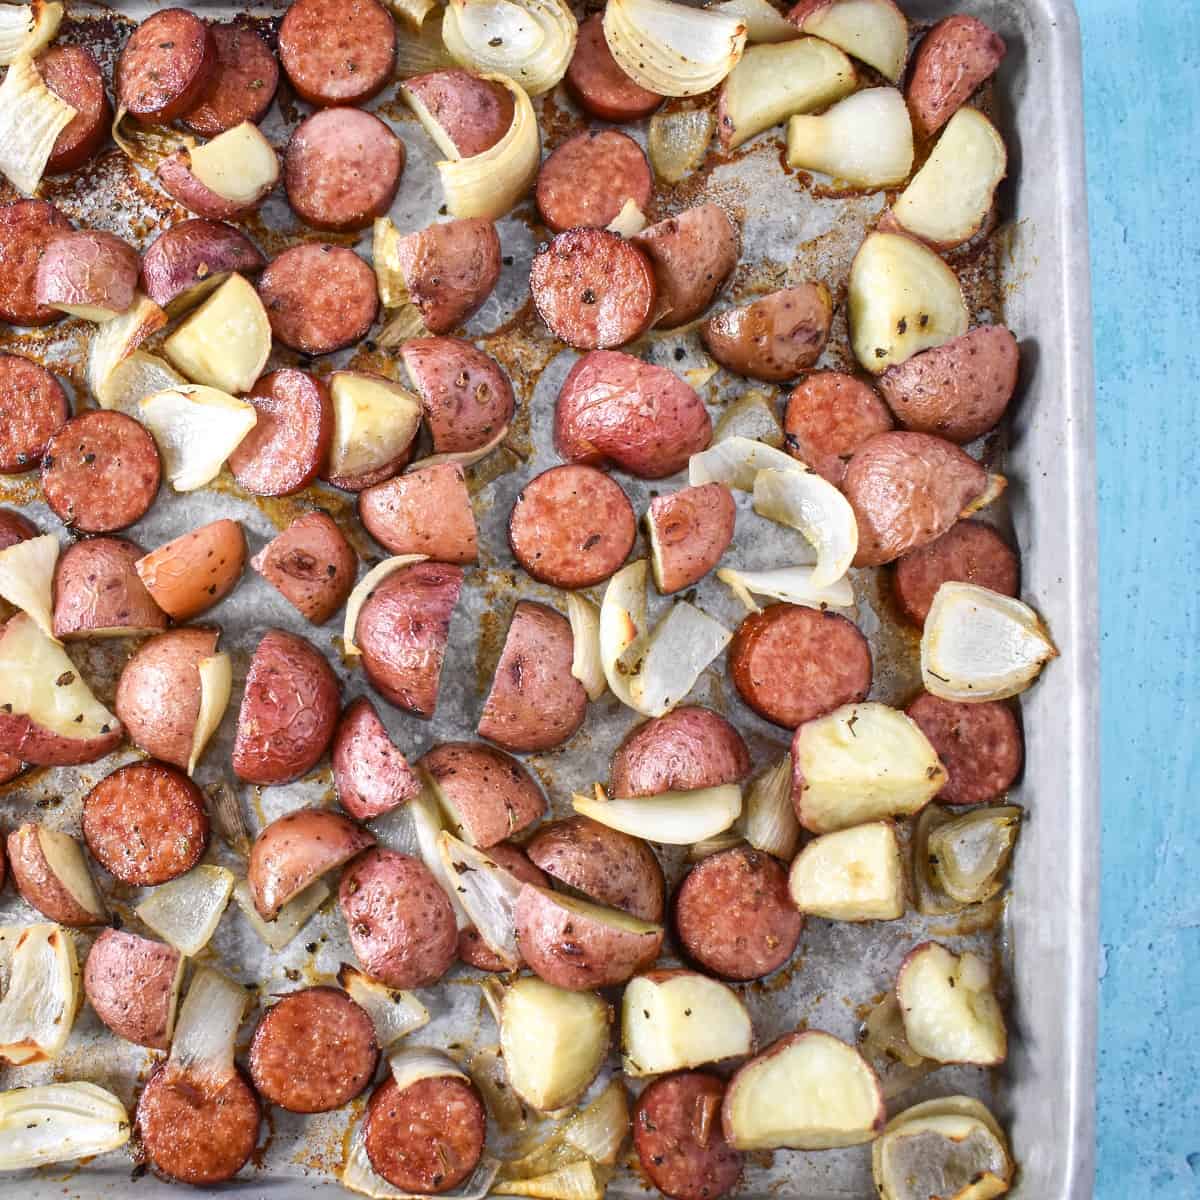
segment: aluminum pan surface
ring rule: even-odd
[[[897,1104],[960,1089],[986,1096],[1010,1124],[1022,1174],[1014,1195],[1040,1199],[1090,1195],[1097,854],[1095,502],[1089,317],[1077,30],[1072,7],[1057,0],[914,3],[903,7],[917,21],[973,11],[1004,34],[1010,48],[996,88],[997,117],[1011,151],[1004,210],[1017,218],[995,240],[995,261],[957,261],[978,317],[996,302],[991,280],[999,273],[1006,317],[1023,344],[1023,388],[1006,447],[989,446],[1012,479],[1010,513],[1022,551],[1025,596],[1047,617],[1063,654],[1025,701],[1027,773],[1013,797],[1030,811],[1016,860],[1014,897],[1000,936],[949,937],[953,945],[988,944],[1005,958],[1013,984],[1011,1062],[994,1080],[970,1069],[944,1069]],[[554,461],[548,424],[558,386],[575,356],[557,350],[524,309],[524,273],[536,240],[528,205],[500,224],[504,253],[514,258],[495,296],[467,330],[512,372],[524,416],[507,450],[476,474],[483,556],[455,620],[437,718],[427,725],[380,706],[401,747],[415,755],[432,741],[471,735],[515,596],[555,597],[514,570],[502,531],[513,497],[523,482]],[[780,172],[775,130],[726,161],[712,157],[695,179],[663,194],[664,213],[712,198],[743,220],[746,249],[730,294],[738,298],[812,276],[843,285],[850,257],[881,198],[825,199]],[[746,992],[761,1045],[800,1022],[852,1038],[862,1009],[887,986],[905,949],[948,923],[911,916],[877,929],[810,921],[792,967]],[[260,983],[262,996],[326,978],[349,956],[337,913],[328,904],[296,941],[278,956],[266,953],[232,905],[212,947],[236,979]],[[263,1172],[247,1169],[228,1189],[237,1195],[340,1194],[328,1174],[341,1160],[347,1112],[303,1120],[272,1109]],[[48,192],[71,216],[147,244],[159,226],[183,216],[150,183],[135,181],[113,154]],[[753,1156],[740,1194],[827,1198],[873,1195],[866,1151]],[[269,625],[304,631],[340,670],[336,621],[314,632],[258,576],[248,573],[235,595],[211,612],[235,661],[235,705],[252,648]],[[220,514],[243,520],[253,552],[310,499],[257,504],[218,488],[186,499],[164,497],[130,535],[148,547]],[[52,1066],[0,1072],[2,1087],[54,1078],[88,1078],[111,1086],[129,1103],[153,1056],[103,1035],[85,1008],[66,1054]],[[591,708],[587,725],[565,750],[529,760],[561,812],[573,788],[605,777],[611,749],[636,719],[610,698]],[[31,1196],[167,1196],[179,1192],[147,1175],[132,1184],[127,1159],[114,1154],[81,1170],[51,1170],[5,1182]],[[74,829],[86,788],[120,759],[73,771],[41,772],[4,790],[11,824],[31,811],[51,825]],[[914,638],[895,628],[864,573],[857,616],[877,652],[876,697],[899,701],[915,690]],[[402,133],[410,156],[393,218],[405,232],[434,220],[439,202],[430,141],[387,93],[381,113]],[[421,993],[435,1018],[414,1040],[440,1045],[487,1044],[495,1035],[475,989],[456,973],[448,985]],[[49,361],[71,382],[80,384],[85,346],[78,321],[20,338],[0,335],[4,345]],[[730,714],[749,740],[757,767],[787,738],[749,713],[715,671],[701,680],[694,697]],[[796,558],[799,543],[749,516],[743,502],[732,561],[758,567]],[[328,771],[291,787],[241,793],[252,830],[282,811],[331,796]],[[658,336],[636,351],[681,371],[702,364],[694,335]],[[43,529],[59,529],[30,480],[2,481],[0,500],[25,507]],[[119,643],[108,643],[82,661],[102,696],[123,661]],[[250,230],[268,252],[278,249],[290,216],[277,198]],[[732,628],[740,610],[711,578],[699,587],[699,604]],[[577,117],[558,95],[543,116],[549,149],[577,127]],[[201,783],[215,782],[228,760],[235,708],[201,771]],[[701,390],[712,412],[741,389],[721,374]],[[264,128],[280,147],[300,112],[287,104]],[[378,823],[381,836],[402,848],[409,838],[403,818]],[[844,322],[837,322],[826,359],[832,366],[846,361]],[[362,348],[354,365],[394,373],[395,364]],[[0,911],[6,921],[31,919],[10,890]],[[647,485],[621,477],[639,512],[652,494]],[[615,1195],[643,1190],[638,1178],[624,1173],[612,1184]],[[366,690],[362,674],[344,672],[346,700]],[[98,48],[111,54],[123,37],[108,27]],[[240,9],[216,3],[196,6],[215,16]],[[134,20],[151,10],[129,3],[119,13]],[[353,513],[342,498],[335,517]]]

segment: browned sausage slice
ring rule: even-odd
[[[556,233],[581,227],[605,227],[619,215],[627,201],[632,200],[644,215],[653,197],[653,176],[644,152],[632,138],[618,130],[588,130],[568,139],[543,162],[538,177],[535,192],[537,206],[547,226]]]
[[[571,346],[585,350],[616,347],[633,340],[647,328],[654,313],[657,292],[652,267],[645,253],[618,235],[602,229],[584,228],[561,233],[534,255],[529,281],[536,308],[552,333]]]
[[[359,612],[354,640],[361,649],[364,667],[373,685],[387,700],[420,716],[431,717],[436,707],[442,667],[451,621],[463,584],[463,568],[451,564],[420,563],[396,571],[375,588]]]
[[[326,1112],[340,1107],[361,1093],[369,1084],[380,1056],[372,1018],[344,992],[334,987],[315,986],[285,995],[262,1016],[255,1030],[249,1053],[249,1072],[256,1088],[267,1100],[287,1110],[300,1113]]]
[[[421,554],[438,561],[464,564],[474,562],[478,554],[476,523],[462,468],[454,463],[442,463],[408,473],[362,491],[358,503],[360,519],[369,533],[392,554]]]
[[[953,525],[964,508],[986,490],[989,476],[982,466],[952,443],[923,433],[900,431],[874,435],[850,458],[842,488],[855,514],[860,538],[854,566],[873,566],[886,563],[937,539]]]
[[[946,581],[971,583],[1009,596],[1017,596],[1019,580],[1019,562],[1016,554],[993,528],[976,521],[959,521],[938,539],[901,557],[896,564],[893,582],[895,595],[902,612],[913,623],[923,626],[938,588]]]
[[[362,104],[383,89],[391,78],[395,55],[395,26],[387,10],[376,0],[297,0],[289,8],[279,29],[279,54],[285,72],[300,97],[317,106]]]
[[[659,294],[659,316],[656,323],[660,328],[675,328],[697,317],[706,309],[737,264],[739,249],[737,230],[723,210],[710,203],[687,209],[644,230],[632,239],[651,258]]]
[[[738,782],[750,772],[750,755],[744,739],[732,724],[716,712],[699,706],[683,706],[662,717],[652,719],[633,729],[620,744],[614,755],[610,777],[610,794],[619,797],[651,796],[668,791],[686,791]]]
[[[405,756],[392,741],[385,726],[370,701],[361,696],[347,707],[336,730],[332,753],[333,777],[339,803],[345,811],[358,820],[366,820],[390,811],[417,795],[421,785]]]
[[[339,903],[348,927],[353,950],[367,972],[391,988],[427,987],[437,982],[453,963],[457,946],[457,923],[448,898],[430,870],[420,860],[404,854],[375,847],[361,854],[344,871],[339,890]]]
[[[136,28],[124,46],[116,64],[114,76],[118,103],[138,120],[166,122],[182,116],[199,103],[213,77],[217,63],[216,43],[208,25],[194,13],[181,8],[170,8],[153,13]]]
[[[257,288],[266,309],[274,336],[285,345],[304,354],[321,355],[349,346],[366,335],[378,312],[378,295],[374,272],[359,256],[345,247],[307,242],[287,249],[267,266]]]
[[[299,491],[315,480],[325,463],[333,433],[333,410],[331,397],[325,384],[310,374],[296,369],[285,368],[263,376],[245,398],[256,410],[257,423],[229,457],[229,466],[239,485],[254,495],[283,496]]]
[[[263,636],[252,658],[239,713],[232,755],[233,772],[243,781],[263,785],[281,784],[300,778],[319,761],[331,741],[339,712],[339,683],[325,657],[302,637],[274,628]]]
[[[636,535],[636,516],[626,495],[612,479],[593,467],[573,464],[552,468],[531,480],[518,495],[509,519],[508,533],[511,550],[527,573],[541,582],[566,590],[587,587],[606,580],[621,566],[632,549]]]
[[[714,359],[729,370],[768,382],[780,382],[793,378],[816,362],[827,342],[832,314],[832,300],[824,284],[808,283],[772,293],[746,306],[729,309],[709,318],[701,328],[702,340]]]
[[[184,116],[183,123],[193,132],[206,137],[213,137],[244,122],[260,123],[270,107],[278,85],[279,69],[274,55],[265,41],[252,29],[240,23],[214,24],[211,30],[216,50],[216,65],[213,78],[202,101]]]
[[[869,437],[892,430],[894,423],[888,408],[870,385],[849,375],[835,371],[818,371],[807,376],[790,392],[784,416],[785,450],[837,487],[841,485],[849,459]]]
[[[486,1111],[473,1084],[456,1077],[425,1078],[401,1090],[394,1078],[385,1079],[373,1092],[366,1113],[365,1144],[367,1155],[376,1172],[394,1186],[410,1193],[437,1194],[453,1189],[471,1175],[482,1153],[486,1131]]]
[[[775,604],[745,618],[730,644],[728,661],[731,677],[741,698],[763,718],[790,729],[848,703],[864,701],[872,683],[872,661],[869,646],[861,631],[845,616],[802,606]]]
[[[102,780],[85,796],[82,823],[83,834],[90,852],[111,875],[126,884],[151,886],[164,883],[187,872],[200,860],[208,844],[209,824],[202,793],[194,783],[177,769],[152,760],[125,765]]]
[[[633,1116],[633,1140],[643,1172],[660,1192],[674,1200],[715,1200],[736,1187],[742,1171],[742,1155],[727,1144],[722,1129],[720,1110],[725,1088],[722,1080],[703,1071],[678,1072],[655,1080],[641,1093]]]
[[[1006,53],[1005,41],[981,20],[963,14],[955,14],[934,25],[921,41],[913,60],[906,92],[915,132],[919,137],[927,138],[937,131],[986,79],[994,73]]]
[[[41,484],[47,504],[65,522],[81,532],[97,533],[117,531],[137,521],[149,510],[157,493],[161,476],[161,465],[157,448],[151,434],[135,420],[118,411],[89,411],[69,420],[47,443],[42,462]]]
[[[936,797],[941,804],[970,805],[993,800],[1006,792],[1020,773],[1023,762],[1023,741],[1017,720],[1010,706],[1000,702],[960,703],[946,700],[926,693],[918,697],[906,710],[908,715],[921,729],[934,748],[947,771],[948,780]]]
[[[568,741],[582,724],[586,714],[587,692],[571,672],[574,643],[569,621],[554,609],[539,603],[521,600],[516,606],[478,726],[478,734],[513,752],[546,750]]]
[[[14,325],[41,326],[60,319],[63,315],[60,311],[38,304],[36,298],[36,280],[38,265],[49,244],[59,233],[73,228],[66,217],[50,203],[39,200],[23,200],[0,207],[0,319]]]
[[[708,971],[728,979],[745,980],[760,978],[781,967],[793,954],[805,921],[790,900],[785,869],[771,856],[742,845],[710,856],[695,866],[679,886],[674,899],[674,921],[679,940],[686,954]]]
[[[235,1068],[230,1077],[213,1082],[168,1061],[153,1072],[138,1100],[135,1119],[139,1144],[154,1170],[166,1178],[199,1186],[215,1185],[231,1178],[247,1163],[257,1144],[261,1120],[260,1104],[254,1091]]]
[[[36,61],[37,69],[47,87],[76,110],[76,114],[56,139],[46,166],[47,174],[59,174],[75,169],[88,160],[108,137],[112,121],[112,112],[101,71],[90,51],[76,45],[55,45],[46,50]]]
[[[0,359],[0,474],[15,474],[31,470],[41,462],[48,443],[70,418],[69,404],[65,391],[54,375],[38,363],[17,355],[2,355]]]
[[[353,589],[358,559],[338,526],[325,512],[304,513],[270,542],[252,559],[251,564],[301,615],[314,624],[323,624],[345,603]]]
[[[549,885],[546,876],[532,864],[521,849],[509,842],[502,842],[487,848],[486,855],[521,882],[543,887]],[[502,972],[510,969],[485,943],[473,925],[460,931],[457,952],[460,960],[475,969],[491,972]]]
[[[489,443],[512,418],[515,402],[511,383],[498,362],[463,339],[449,337],[412,338],[401,346],[400,354],[413,385],[419,394],[436,453],[470,452]]]
[[[514,115],[514,101],[508,89],[493,81],[482,79],[456,67],[409,78],[400,86],[411,102],[422,106],[462,158],[470,158],[483,153],[499,142],[511,127]]]
[[[300,123],[289,141],[284,162],[284,180],[290,206],[299,218],[316,229],[332,231],[354,231],[368,227],[376,217],[386,215],[398,189],[405,161],[405,145],[378,117],[356,108],[340,107],[321,110]]]
[[[711,482],[652,499],[646,515],[646,522],[651,538],[652,560],[656,584],[663,594],[672,594],[695,584],[717,565],[733,538],[736,520],[736,508],[730,489],[723,483]]]
[[[571,94],[586,111],[601,119],[621,123],[637,120],[651,115],[662,103],[663,97],[636,84],[618,65],[612,55],[604,35],[602,14],[596,13],[580,25],[575,49],[565,76],[566,85]]]

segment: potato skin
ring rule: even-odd
[[[247,550],[245,536],[238,521],[223,518],[182,535],[145,555],[135,564],[138,575],[156,603],[169,617],[181,622],[191,619],[216,604],[235,587],[244,569]]]
[[[717,205],[709,203],[689,209],[645,229],[630,240],[650,257],[657,283],[660,309],[665,314],[655,323],[661,328],[675,328],[692,320],[706,309],[737,264],[739,254],[738,233],[728,216]]]
[[[429,331],[434,334],[447,334],[477,311],[492,292],[499,278],[501,267],[500,242],[494,225],[488,220],[469,218],[434,224],[398,240],[396,257],[413,302],[420,311]]]
[[[137,574],[135,563],[144,556],[142,549],[127,539],[100,536],[78,541],[64,551],[56,565],[54,580],[53,632],[57,638],[66,639],[105,636],[135,636],[163,631],[167,625],[167,616],[154,601]]]
[[[84,966],[83,981],[86,996],[97,1016],[112,1032],[129,1041],[152,1049],[165,1050],[169,1048],[169,1031],[172,1025],[176,981],[182,967],[181,954],[169,945],[111,928],[103,931],[92,946]]]
[[[334,739],[332,754],[333,777],[339,803],[353,818],[366,820],[392,810],[417,795],[421,785],[406,757],[394,743],[369,698],[359,697],[348,705],[340,720]]]
[[[107,911],[93,912],[81,905],[54,872],[43,852],[38,835],[39,825],[26,822],[6,837],[7,855],[15,887],[24,900],[50,920],[67,926],[80,928],[104,923],[108,918]]]
[[[463,158],[475,157],[498,143],[511,126],[514,113],[514,101],[506,88],[457,68],[450,68],[412,77],[401,83],[400,92],[419,100]]]
[[[162,160],[156,172],[159,183],[170,196],[199,217],[215,221],[229,221],[254,210],[272,189],[277,179],[264,191],[248,203],[239,203],[219,195],[204,184],[192,173],[190,154],[186,149],[180,149]]]
[[[702,340],[712,356],[724,367],[737,373],[768,382],[782,382],[793,378],[817,361],[828,337],[832,314],[832,299],[824,283],[807,283],[772,293],[747,306],[729,309],[709,318],[701,328]]]
[[[530,861],[552,878],[600,903],[621,909],[642,920],[661,923],[665,909],[665,882],[662,869],[651,847],[644,841],[577,815],[550,823],[537,832],[525,848]]]
[[[251,849],[247,877],[256,908],[264,920],[272,920],[286,903],[320,876],[336,868],[375,843],[374,836],[342,814],[319,808],[304,808],[279,817],[260,832]]]
[[[927,139],[938,131],[967,100],[977,87],[995,72],[1006,52],[1005,41],[981,21],[971,16],[956,14],[937,23],[924,37],[918,47],[912,63],[906,95],[916,136]]]
[[[117,748],[123,740],[124,731],[120,724],[106,734],[90,739],[69,738],[34,724],[27,715],[0,714],[0,753],[18,758],[26,764],[52,766],[79,765],[96,761]]]
[[[574,911],[558,903],[550,891],[526,883],[519,895],[515,910],[516,937],[523,957],[536,974],[548,983],[572,991],[589,991],[622,984],[657,958],[663,939],[662,927],[642,933],[610,926],[593,916]]]
[[[7,508],[0,508],[0,550],[6,549],[12,545],[38,536],[40,532],[36,526],[26,517],[16,510]]]
[[[614,755],[610,780],[610,793],[618,797],[652,796],[667,791],[685,791],[738,782],[749,774],[751,763],[748,749],[741,735],[731,723],[714,711],[698,706],[683,706],[660,718],[653,718],[633,729],[621,743]]]
[[[172,317],[186,311],[222,282],[232,272],[250,274],[262,270],[267,260],[245,234],[228,223],[195,217],[171,226],[164,230],[146,250],[141,262],[141,286],[146,295]]]
[[[715,567],[733,539],[736,517],[736,509],[730,489],[723,483],[711,482],[652,499],[646,515],[647,527],[653,531],[655,551],[652,557],[656,584],[662,594],[672,594],[693,585]]]
[[[215,654],[221,630],[209,627],[187,627],[168,631],[152,638],[141,646],[127,663],[119,679],[114,708],[134,744],[154,757],[185,770],[189,763],[195,726],[199,714],[201,689],[198,667],[200,661]]]
[[[332,518],[322,512],[304,513],[265,546],[251,561],[251,567],[260,574],[308,621],[317,625],[324,624],[344,605],[354,587],[358,560],[353,550]]]
[[[98,230],[72,230],[53,239],[38,262],[36,285],[37,304],[52,306],[92,306],[107,310],[114,314],[123,312],[132,302],[140,268],[139,255],[133,246],[113,234]]]
[[[428,773],[462,822],[461,836],[484,851],[523,831],[540,819],[546,811],[546,800],[534,779],[515,758],[490,745],[474,742],[451,742],[432,747],[417,764]]]
[[[358,510],[363,524],[372,537],[393,554],[423,554],[436,561],[463,564],[475,562],[478,556],[477,527],[462,467],[453,463],[442,463],[400,475],[359,493]]]

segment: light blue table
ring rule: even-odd
[[[1083,30],[1096,354],[1100,491],[1104,812],[1098,1161],[1097,1195],[1105,1200],[1200,1198],[1200,752],[1200,386],[1189,356],[1200,346],[1200,0],[1078,0]]]

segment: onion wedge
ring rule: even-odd
[[[412,992],[390,988],[348,964],[342,964],[337,977],[339,983],[356,1003],[366,1011],[374,1023],[378,1044],[385,1050],[400,1038],[429,1023],[430,1013]]]
[[[807,472],[807,467],[781,450],[760,441],[736,435],[723,439],[706,450],[691,456],[688,467],[689,486],[697,486],[710,482],[721,482],[732,488],[749,492],[754,491],[756,475],[763,470]]]
[[[645,215],[633,199],[628,198],[617,215],[606,227],[608,231],[616,233],[626,238],[631,238],[642,231],[646,226],[647,220]]]
[[[216,477],[227,459],[256,424],[257,416],[253,406],[216,388],[200,385],[188,385],[155,393],[139,402],[139,418],[153,434],[164,459],[167,476],[176,492],[187,492],[199,489]]]
[[[230,656],[222,652],[200,660],[197,665],[200,682],[200,705],[194,730],[187,770],[189,776],[193,775],[206,746],[219,727],[230,700],[232,681],[232,666]]]
[[[858,549],[858,528],[853,510],[842,493],[816,472],[789,470],[761,470],[755,477],[753,493],[755,511],[766,518],[799,531],[813,547],[818,557],[809,582],[816,590],[829,588],[844,579]]]
[[[780,761],[756,777],[749,785],[744,801],[745,811],[743,826],[746,840],[755,848],[786,862],[794,856],[801,833],[792,802],[792,759],[790,754],[785,754]]]
[[[129,1141],[131,1124],[124,1106],[112,1093],[90,1082],[61,1082],[32,1087],[20,1087],[0,1094],[0,1170],[6,1171],[32,1168],[96,1156],[118,1148]]]
[[[921,639],[922,682],[926,690],[945,699],[968,702],[1004,699],[1019,694],[1031,685],[1045,664],[1059,654],[1037,612],[1018,600],[968,583],[946,582],[937,590]]]
[[[36,192],[58,136],[77,114],[75,109],[46,86],[30,58],[22,56],[13,61],[0,88],[0,171],[20,193],[31,196]]]
[[[435,1048],[412,1046],[397,1050],[388,1057],[388,1067],[395,1082],[402,1090],[422,1080],[434,1078],[454,1078],[466,1081],[470,1077],[444,1052]]]
[[[200,865],[178,878],[154,888],[134,909],[142,921],[183,954],[193,958],[206,946],[215,932],[234,887],[234,875],[226,868],[213,865]]]
[[[146,339],[166,325],[168,318],[164,310],[140,292],[136,292],[132,303],[126,311],[97,327],[92,333],[86,374],[88,386],[104,407],[122,407],[115,398],[110,403],[104,400],[105,395],[122,394],[122,376],[116,376],[117,368],[129,358]],[[175,384],[170,380],[148,390],[155,391]],[[136,410],[127,409],[128,415],[136,416]],[[139,400],[150,392],[143,392]],[[164,362],[163,367],[171,371]]]
[[[18,1066],[54,1059],[62,1050],[70,1034],[78,1008],[79,992],[79,973],[74,941],[62,926],[51,923],[0,927],[0,975],[5,981],[5,992],[0,1005],[0,1063]]]
[[[179,1071],[217,1085],[232,1077],[236,1070],[234,1063],[235,1042],[248,999],[247,991],[210,966],[200,966],[196,970],[179,1012],[168,1061]]]
[[[713,436],[714,444],[737,436],[760,441],[774,448],[781,448],[784,443],[784,433],[775,410],[773,400],[766,392],[754,388],[746,391],[732,404],[727,408],[717,423]]]
[[[911,121],[903,95],[897,88],[873,88],[857,92],[844,98],[820,115],[800,114],[791,116],[788,126],[787,161],[789,166],[822,172],[838,180],[863,188],[875,188],[903,182],[911,171],[914,153]]]
[[[798,38],[800,34],[796,26],[791,23],[767,0],[720,0],[720,2],[707,5],[712,11],[739,18],[745,23],[748,43],[778,43]]]
[[[491,1194],[528,1197],[534,1200],[604,1200],[611,1171],[599,1168],[585,1156],[576,1161],[557,1168],[543,1175],[500,1182],[493,1186]]]
[[[656,176],[668,183],[677,183],[694,171],[704,159],[716,124],[715,116],[708,108],[657,112],[650,119],[647,144],[649,158]]]
[[[731,631],[685,600],[675,604],[650,635],[629,679],[629,693],[636,711],[651,717],[662,717],[683,701],[707,667],[725,648],[732,638]]]
[[[483,852],[459,840],[445,830],[438,835],[437,846],[445,877],[453,881],[460,903],[487,947],[511,970],[518,969],[522,960],[517,944],[514,911],[523,885],[518,879]]]
[[[165,390],[171,390],[187,385],[188,380],[161,357],[136,349],[112,367],[104,380],[93,386],[92,390],[101,408],[120,411],[137,419],[139,401],[150,395]],[[101,338],[98,333],[93,335],[93,344]]]
[[[697,8],[667,0],[610,0],[604,9],[603,28],[608,46],[619,67],[640,86],[664,96],[695,96],[712,89],[726,77],[742,56],[747,36],[746,24],[739,16]]]
[[[519,82],[530,97],[549,91],[563,78],[574,52],[577,35],[577,20],[562,0],[449,0],[444,12],[442,34],[446,49],[460,66],[481,75],[500,73]]]
[[[759,571],[743,571],[732,568],[723,568],[717,571],[717,578],[728,586],[749,612],[762,612],[753,595],[761,595],[793,604],[816,608],[849,608],[854,606],[855,600],[853,589],[848,578],[844,577],[827,588],[816,588],[813,583],[813,567],[805,564]]]
[[[593,602],[573,592],[566,592],[565,601],[573,636],[573,658],[571,674],[582,683],[590,701],[598,700],[608,688],[602,664],[600,645],[600,611]]]
[[[7,3],[0,5],[0,66],[7,66],[22,57],[33,59],[49,45],[58,31],[63,15],[63,5],[55,0],[32,0],[33,3],[20,5]]]
[[[441,833],[449,831],[446,813],[438,798],[438,791],[431,778],[423,771],[419,771],[423,789],[405,805],[411,819],[418,855],[446,893],[454,912],[458,930],[468,928],[472,923],[462,903],[454,878],[443,864],[439,841]]]
[[[52,600],[54,572],[60,549],[58,540],[52,533],[17,542],[0,552],[0,597],[27,613],[46,637],[59,641],[53,635]]]
[[[592,1103],[555,1127],[548,1137],[517,1158],[505,1161],[501,1166],[501,1177],[506,1180],[535,1179],[570,1164],[586,1160],[602,1166],[615,1166],[625,1139],[629,1135],[630,1120],[627,1094],[620,1080],[613,1078]]]
[[[243,878],[238,881],[233,890],[233,899],[261,940],[272,950],[280,951],[292,942],[331,893],[328,884],[319,878],[285,904],[271,922],[264,921],[257,911],[248,881]]]
[[[412,474],[436,466],[447,464],[456,464],[465,468],[473,465],[487,457],[503,443],[509,434],[510,426],[505,423],[494,436],[483,445],[471,450],[445,452],[428,456],[414,461],[404,470],[403,474]]]
[[[426,560],[426,555],[400,555],[391,557],[376,565],[356,584],[347,601],[343,630],[343,653],[352,656],[361,656],[361,649],[353,642],[358,618],[363,605],[376,587],[397,570]]]
[[[613,829],[653,842],[670,845],[689,845],[714,837],[730,828],[739,817],[742,809],[742,789],[734,783],[682,792],[670,791],[653,796],[624,799],[602,799],[574,793],[572,800],[575,811]]]
[[[603,671],[609,687],[620,701],[629,707],[635,708],[629,687],[631,672],[626,658],[644,642],[647,631],[647,603],[646,598],[647,562],[643,559],[629,564],[614,575],[607,585],[600,611],[599,624],[600,658]]]

